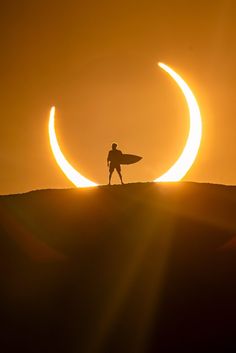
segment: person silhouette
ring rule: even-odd
[[[117,150],[117,145],[116,143],[112,143],[112,150],[109,151],[107,159],[107,165],[109,168],[109,185],[111,185],[111,181],[112,175],[115,169],[116,169],[117,172],[119,176],[122,185],[123,183],[124,185],[121,173],[121,168],[120,164],[122,153],[120,150]]]

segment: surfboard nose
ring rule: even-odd
[[[121,163],[119,164],[122,164],[127,165],[136,163],[142,159],[142,157],[136,155],[130,154],[123,154],[121,159]]]

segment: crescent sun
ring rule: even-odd
[[[181,180],[184,177],[191,167],[195,160],[200,146],[202,134],[202,123],[200,111],[198,104],[191,90],[185,81],[172,69],[163,63],[157,64],[172,77],[177,84],[181,90],[186,100],[189,109],[190,127],[188,136],[187,141],[183,150],[178,160],[174,163],[170,169],[158,178],[153,181],[157,182],[173,182]]]
[[[189,111],[190,127],[187,141],[183,150],[177,161],[172,166],[169,170],[159,177],[154,180],[154,182],[174,182],[179,181],[184,177],[191,167],[195,160],[200,146],[202,133],[202,123],[200,111],[197,101],[188,85],[173,69],[162,63],[157,63],[161,68],[168,73],[177,84],[181,90],[186,100]],[[95,182],[91,181],[79,173],[68,161],[63,154],[58,142],[55,130],[55,107],[52,107],[50,113],[48,129],[51,148],[55,159],[60,168],[68,179],[77,187],[86,187],[99,186]]]
[[[67,160],[64,156],[60,148],[57,138],[55,130],[54,118],[55,112],[55,107],[52,107],[50,113],[49,123],[48,127],[49,131],[49,136],[51,148],[56,161],[63,172],[68,179],[77,187],[86,187],[97,186],[97,184],[91,181],[83,176],[74,168],[72,166]]]

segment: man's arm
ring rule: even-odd
[[[110,157],[110,153],[109,151],[107,158],[107,165],[109,168]]]

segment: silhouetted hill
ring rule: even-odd
[[[223,352],[233,352],[235,348],[236,280],[236,187],[207,184],[183,183],[160,185],[152,183],[120,185],[87,189],[43,190],[18,195],[0,196],[0,218],[1,286],[2,290],[1,309],[1,352],[43,353],[48,352],[112,353],[173,352],[212,352],[216,350]]]

